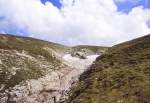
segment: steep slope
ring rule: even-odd
[[[54,54],[58,53],[59,54],[64,53],[65,49],[67,49],[67,47],[65,46],[47,42],[30,38],[26,38],[9,35],[0,35],[0,57],[1,65],[0,63],[1,69],[0,67],[1,71],[0,80],[1,78],[0,84],[5,84],[5,87],[3,88],[8,88],[17,84],[23,80],[27,79],[38,78],[44,75],[51,69],[55,69],[61,65],[61,61],[55,57],[59,56]],[[58,50],[59,52],[59,53],[57,52]]]
[[[65,102],[68,103],[150,103],[150,35],[148,35],[143,37],[114,46],[111,48],[109,48],[107,52],[103,55],[97,58],[95,62],[93,64],[90,69],[89,69],[80,76],[79,81],[76,86],[73,87],[70,92],[70,98]]]
[[[87,55],[87,59],[82,60],[82,59],[75,57],[70,56],[69,59],[65,57],[71,54],[71,53],[80,51],[81,52],[80,50],[74,50],[74,47],[70,47],[59,44],[44,41],[32,38],[15,36],[11,35],[4,35],[0,34],[0,103],[54,103],[60,101],[68,97],[67,91],[71,89],[69,89],[77,80],[81,73],[88,68],[96,58],[98,56],[89,56],[92,55],[88,52],[89,50],[93,53],[92,54],[96,53],[94,50],[97,50],[98,47],[93,47],[94,51],[90,49],[93,48],[90,45],[90,48],[88,46],[84,47],[84,53],[87,52],[86,57]]]
[[[60,97],[62,92],[68,84],[67,83],[72,80],[71,79],[71,78],[67,80],[65,79],[68,75],[65,78],[66,72],[70,73],[76,73],[76,69],[70,67],[62,61],[62,57],[65,53],[69,47],[62,45],[48,42],[31,38],[15,36],[11,35],[0,35],[0,103],[15,103],[40,103],[43,101],[47,102],[49,101],[53,103],[55,96],[55,101],[58,101]],[[64,88],[62,88],[61,82],[67,82],[62,84]],[[44,96],[47,95],[47,97]]]

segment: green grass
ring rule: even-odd
[[[80,77],[79,81],[76,86],[72,88],[69,94],[70,94],[70,98],[65,102],[70,103],[150,103],[150,35],[146,36],[114,46],[111,48],[109,48],[107,52],[103,55],[97,58],[97,59],[90,69],[83,73]]]
[[[46,74],[46,70],[43,70],[38,67],[35,65],[30,61],[25,61],[25,64],[28,66],[24,69],[20,69],[16,71],[16,74],[11,77],[5,84],[6,84],[5,89],[8,89],[9,87],[13,87],[21,82],[25,80],[33,79],[37,79],[45,75]]]
[[[22,52],[22,50],[26,51],[31,55],[35,56],[39,55],[43,56],[51,61],[53,61],[54,58],[52,58],[51,54],[47,52],[47,51],[42,48],[47,47],[48,47],[54,50],[55,51],[60,53],[61,52],[65,52],[66,49],[68,49],[68,47],[63,45],[58,44],[49,42],[36,39],[26,37],[22,37],[10,35],[0,35],[0,49],[11,50],[16,50]],[[2,42],[3,38],[6,38],[7,40],[6,42]],[[23,41],[18,40],[20,39]]]

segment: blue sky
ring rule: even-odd
[[[112,45],[144,35],[150,33],[150,0],[15,0],[11,1],[5,0],[0,0],[0,33],[20,35],[33,37],[41,39],[65,44],[70,45],[82,44],[99,45]],[[48,3],[45,5],[46,1]],[[71,4],[74,3],[74,5]]]
[[[126,13],[130,12],[132,9],[133,8],[139,6],[143,6],[145,8],[150,8],[150,0],[123,0],[123,2],[117,1],[119,0],[114,0],[116,5],[117,5],[118,9],[118,11],[120,11]],[[61,4],[60,0],[41,0],[42,3],[45,4],[45,2],[50,2],[55,6],[59,8],[61,8],[62,4]]]
[[[62,4],[61,5],[60,0],[41,0],[42,3],[45,4],[45,2],[50,2],[55,6],[59,8],[61,8]]]
[[[115,2],[118,8],[118,11],[121,11],[127,13],[131,11],[132,9],[133,8],[139,6],[143,6],[145,8],[150,8],[150,0],[124,0],[124,2],[117,2],[117,0]]]

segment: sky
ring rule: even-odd
[[[129,40],[145,35],[150,33],[150,0],[0,0],[0,33],[5,34],[12,34],[16,35],[32,37],[53,42],[55,42],[67,45],[97,45],[110,46]]]

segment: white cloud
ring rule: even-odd
[[[25,29],[29,32],[30,36],[47,40],[66,44],[70,45],[79,44],[85,44],[108,45],[112,45],[116,43],[131,39],[150,33],[150,30],[146,24],[146,23],[150,18],[150,10],[139,7],[134,8],[129,14],[125,14],[117,12],[117,8],[113,0],[62,0],[64,7],[60,10],[54,6],[49,2],[44,5],[38,0],[0,0],[0,16],[2,15],[6,17],[7,23],[15,25],[19,29]],[[0,29],[3,28],[0,24]],[[3,22],[5,21],[0,21],[0,23]],[[8,26],[6,25],[5,29]]]

